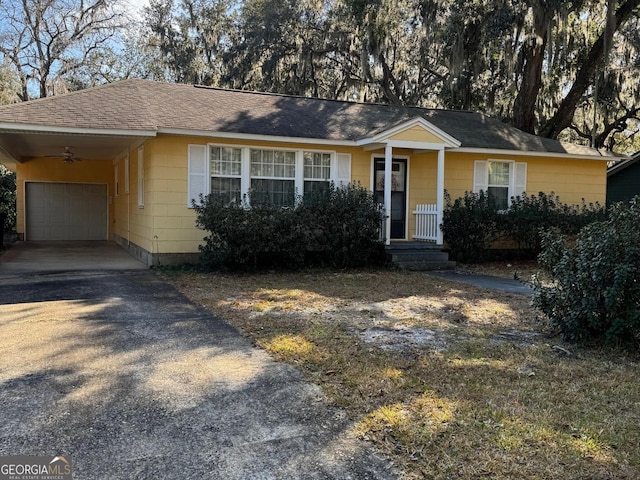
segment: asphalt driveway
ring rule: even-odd
[[[99,268],[99,263],[75,269],[70,261],[57,268],[37,269],[37,255],[20,267],[11,266],[12,256],[0,255],[0,381],[0,455],[71,455],[75,479],[397,479],[397,472],[367,444],[349,435],[350,422],[338,410],[328,406],[319,388],[305,381],[294,368],[277,362],[252,345],[233,328],[192,303],[150,271],[143,268],[119,269]]]

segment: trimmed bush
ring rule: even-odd
[[[542,239],[541,232],[552,230],[568,235],[576,235],[581,228],[597,220],[603,220],[606,215],[606,208],[597,203],[588,205],[583,202],[581,206],[564,204],[552,191],[549,195],[539,191],[538,196],[517,196],[512,198],[509,210],[498,216],[497,225],[504,238],[513,241],[522,257],[535,258],[542,250]]]
[[[445,199],[446,205],[443,215],[442,229],[444,240],[449,248],[452,259],[464,262],[479,262],[485,260],[492,242],[498,238],[497,217],[495,209],[490,204],[489,197],[482,191],[479,193],[465,192],[464,197],[456,199],[452,204],[449,194],[445,192]]]
[[[539,258],[540,265],[552,275],[554,281],[550,286],[537,281],[534,287],[534,305],[548,317],[552,325],[557,326],[567,339],[577,341],[602,340],[612,342],[632,340],[636,342],[640,339],[640,228],[640,197],[636,197],[629,205],[617,204],[611,209],[608,220],[595,222],[583,228],[579,233],[573,248],[568,247],[565,236],[549,233],[543,235],[543,251]]]
[[[203,198],[200,205],[194,205],[197,214],[196,225],[209,233],[201,250],[203,264],[211,269],[225,266],[232,269],[253,270],[264,268],[298,269],[305,266],[328,265],[335,267],[364,266],[382,259],[383,246],[379,240],[379,232],[382,216],[371,192],[359,185],[351,185],[345,188],[337,188],[332,183],[326,188],[317,190],[296,200],[296,206],[290,208],[273,205],[263,197],[258,200],[249,196],[240,203],[232,202],[213,195]]]
[[[476,262],[486,260],[492,252],[490,249],[493,243],[500,240],[511,246],[519,258],[534,258],[542,251],[541,232],[551,230],[567,235],[575,235],[583,226],[606,217],[606,209],[597,203],[593,204],[584,203],[580,206],[563,204],[554,193],[546,194],[541,192],[537,195],[512,197],[509,209],[504,211],[497,211],[490,204],[489,198],[484,192],[476,193],[465,192],[464,196],[452,202],[447,195],[442,228],[445,241],[449,247],[453,259],[464,262]]]
[[[307,252],[312,253],[315,258],[334,267],[357,267],[382,262],[384,258],[384,248],[379,238],[383,215],[372,192],[358,184],[352,184],[345,188],[337,188],[331,183],[328,188],[316,190],[304,196],[297,209],[301,219],[301,224],[306,237],[305,247]]]

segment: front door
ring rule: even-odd
[[[390,239],[404,239],[406,230],[406,185],[407,163],[406,159],[392,159],[392,166],[391,193],[391,224]],[[384,158],[375,158],[375,169],[374,174],[375,182],[375,193],[377,202],[384,203],[385,162]]]

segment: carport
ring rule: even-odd
[[[16,173],[17,203],[17,231],[21,239],[29,241],[110,240],[114,238],[116,215],[115,198],[127,191],[128,186],[121,185],[118,192],[116,161],[157,133],[153,129],[143,127],[135,129],[123,127],[119,123],[127,124],[126,119],[120,118],[97,129],[91,118],[83,118],[77,115],[60,116],[59,111],[41,107],[36,103],[23,105],[19,112],[6,113],[0,121],[0,163]],[[78,99],[76,94],[62,96],[62,109],[70,110]],[[120,213],[122,223],[129,217],[125,211]]]

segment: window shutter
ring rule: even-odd
[[[199,206],[200,202],[200,195],[205,195],[208,193],[207,182],[207,146],[203,145],[189,145],[188,150],[188,192],[187,207],[193,208],[192,201],[193,199]]]
[[[515,171],[514,174],[514,195],[518,196],[523,194],[526,190],[527,163],[521,162],[514,164]]]
[[[486,192],[488,188],[488,161],[475,161],[474,166],[474,179],[473,192],[478,194],[481,190]]]
[[[346,187],[351,181],[351,154],[338,153],[336,156],[336,173],[334,177],[334,182],[337,187]]]

